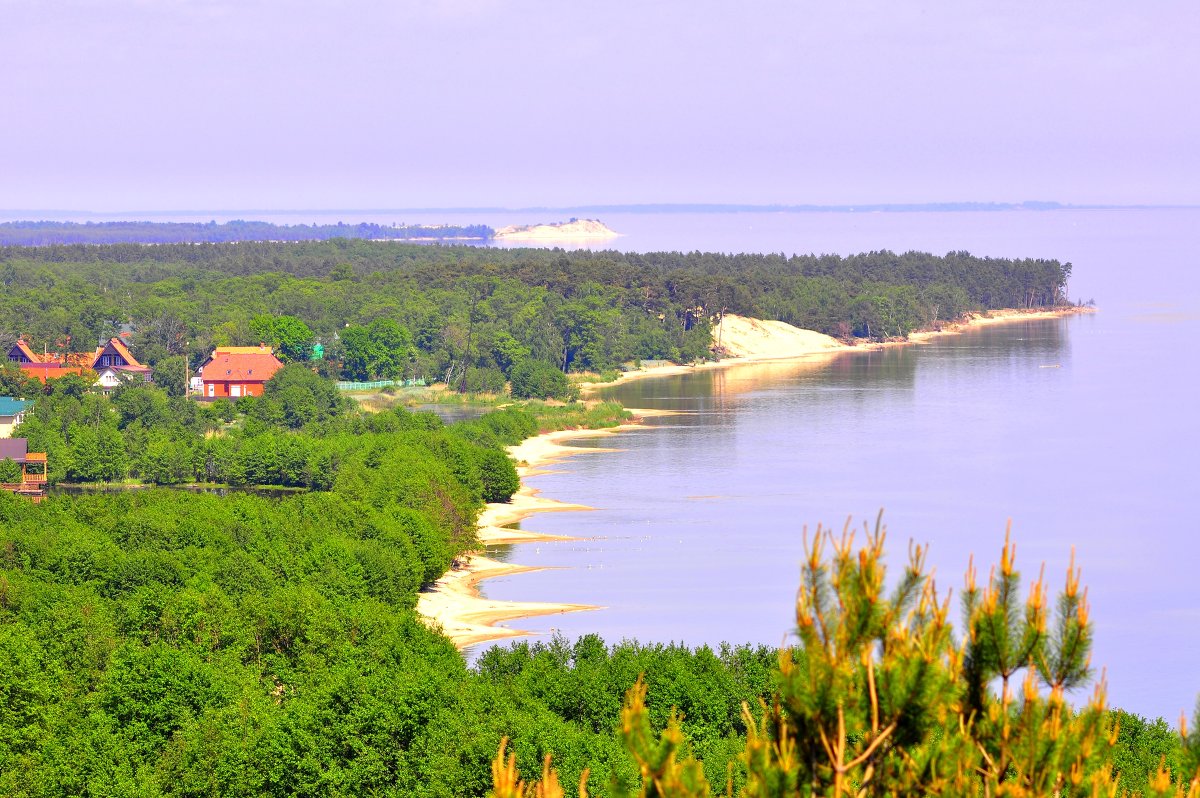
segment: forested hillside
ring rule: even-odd
[[[524,360],[549,364],[563,371],[603,370],[635,359],[697,360],[709,356],[711,322],[723,312],[779,320],[846,339],[894,337],[950,320],[969,310],[1052,305],[1065,301],[1071,266],[1051,260],[977,258],[961,251],[947,254],[875,252],[851,257],[592,252],[435,247],[355,240],[302,243],[0,247],[0,331],[27,337],[38,351],[71,341],[94,341],[132,322],[134,352],[151,366],[170,355],[186,355],[194,368],[214,346],[269,342],[300,353],[317,340],[324,345],[329,369],[353,378],[410,377],[445,380],[457,387],[496,389]]]

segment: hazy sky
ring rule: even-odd
[[[1200,8],[1194,0],[997,1],[797,0],[786,2],[580,2],[215,0],[0,0],[0,207],[109,210],[350,208],[670,202],[841,203],[1046,199],[1082,203],[1200,203]]]

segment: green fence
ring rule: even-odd
[[[425,379],[410,379],[406,380],[383,380],[359,382],[355,381],[338,381],[336,385],[339,391],[353,391],[376,390],[391,387],[422,387],[426,385]]]

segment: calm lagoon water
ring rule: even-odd
[[[551,497],[594,506],[595,512],[538,515],[522,524],[526,529],[588,538],[579,542],[508,547],[501,557],[554,569],[487,581],[482,590],[495,599],[598,603],[602,611],[519,620],[510,625],[537,632],[715,644],[725,641],[778,644],[788,636],[805,526],[860,524],[885,508],[891,565],[902,566],[910,539],[928,544],[940,587],[959,589],[971,553],[984,574],[997,558],[1009,518],[1027,585],[1044,561],[1052,590],[1060,588],[1072,545],[1089,591],[1098,636],[1092,663],[1107,668],[1112,703],[1140,713],[1174,719],[1200,695],[1200,545],[1194,504],[1200,496],[1197,348],[1200,343],[1200,211],[1185,210],[910,214],[765,214],[649,216],[605,220],[628,235],[621,248],[844,253],[877,249],[967,250],[983,255],[1056,257],[1076,264],[1071,296],[1097,300],[1097,315],[987,327],[924,344],[803,364],[747,366],[631,382],[607,393],[630,406],[683,410],[644,429],[577,443],[581,448],[620,448],[572,457],[529,483]]]

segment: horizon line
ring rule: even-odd
[[[668,214],[673,213],[725,213],[758,212],[793,213],[918,212],[970,212],[1088,210],[1171,210],[1200,208],[1200,203],[1068,203],[1026,200],[1021,202],[971,201],[888,203],[795,204],[791,203],[620,203],[507,207],[503,206],[448,206],[381,208],[222,208],[105,211],[39,208],[0,209],[0,214],[63,214],[103,217],[138,215],[152,216],[221,214],[354,214],[451,213],[575,213],[579,212]]]

